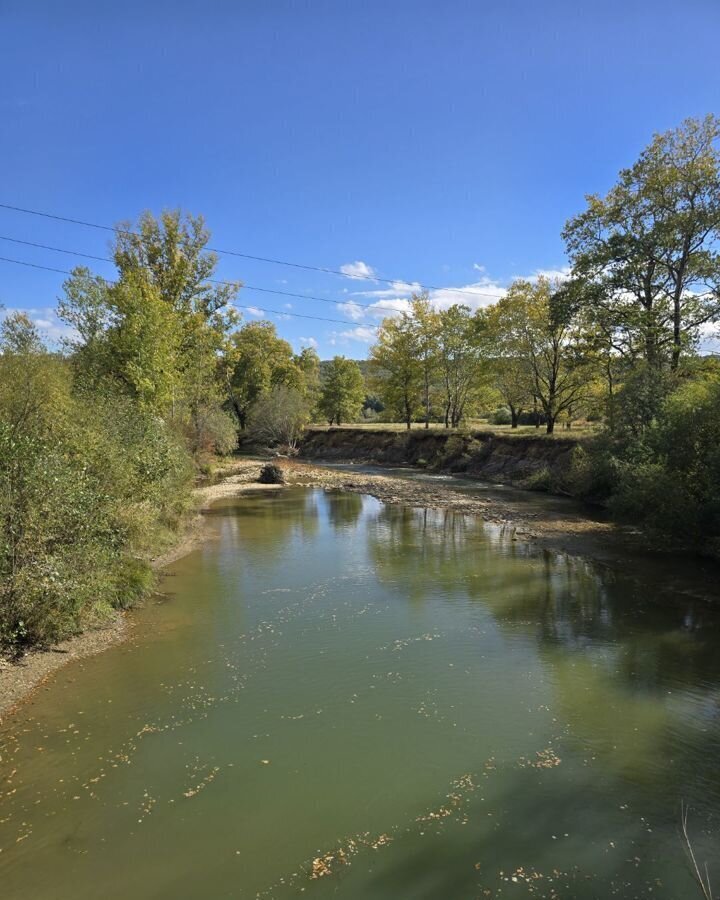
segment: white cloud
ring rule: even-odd
[[[376,272],[372,267],[363,261],[358,260],[351,263],[347,263],[340,266],[340,270],[346,277],[373,280],[376,276]]]
[[[395,297],[385,300],[379,301],[370,305],[367,309],[367,314],[379,319],[396,314],[410,311],[411,307],[409,299],[399,297]]]
[[[486,273],[486,267],[483,265],[477,263],[473,263],[473,269],[478,272],[482,274]]]
[[[422,292],[422,286],[417,282],[393,281],[389,287],[373,290],[359,291],[353,292],[353,296],[372,298],[370,297],[381,298],[387,297],[392,298],[399,296],[409,295]]]
[[[365,312],[364,308],[353,301],[349,301],[338,305],[338,309],[345,315],[353,321],[359,321],[364,318]]]
[[[13,314],[19,312],[26,314],[37,328],[43,341],[52,347],[59,347],[63,341],[76,340],[79,336],[76,330],[59,319],[53,307],[22,309],[13,308],[0,309],[0,321]]]
[[[345,341],[349,340],[356,341],[363,343],[373,343],[377,338],[377,333],[376,329],[370,326],[361,325],[351,329],[340,332],[334,332],[332,337],[329,342],[331,345],[335,345],[338,339]]]
[[[717,323],[705,322],[699,328],[699,346],[698,348],[701,353],[716,353],[720,352],[720,327]]]
[[[307,337],[300,337],[299,339],[301,347],[309,347],[313,349],[318,349],[319,344],[316,338],[312,336]]]
[[[253,316],[262,318],[266,314],[263,310],[253,306],[245,307],[244,311]]]
[[[284,304],[284,308],[289,310],[293,308],[293,306],[290,302]]]
[[[526,280],[533,282],[537,281],[540,277],[553,280],[566,280],[571,275],[571,268],[568,266],[558,268],[550,269],[536,269],[532,275],[526,276]]]

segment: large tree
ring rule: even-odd
[[[355,419],[359,413],[366,397],[364,381],[361,370],[355,361],[347,359],[343,356],[335,356],[326,367],[318,407],[330,425],[334,423],[340,425],[344,422]]]
[[[532,368],[521,342],[523,321],[521,307],[511,299],[502,298],[492,306],[484,310],[480,310],[477,315],[480,321],[493,385],[510,411],[512,429],[517,428],[520,414],[532,406],[534,401]]]
[[[605,197],[589,195],[586,210],[568,221],[563,233],[576,279],[593,287],[583,295],[592,307],[599,323],[614,339],[619,350],[632,356],[642,355],[650,366],[677,369],[683,349],[697,340],[699,327],[720,317],[719,291],[720,277],[720,120],[711,115],[702,120],[688,119],[678,128],[656,136],[631,168],[621,171],[618,181]]]
[[[421,385],[423,414],[425,429],[429,427],[434,402],[436,397],[440,363],[438,351],[438,339],[440,328],[440,315],[433,307],[426,291],[421,294],[412,294],[411,306],[416,338],[416,347],[417,359],[421,373]]]
[[[370,350],[370,369],[374,385],[381,394],[387,408],[405,422],[407,429],[411,428],[412,421],[422,402],[423,372],[419,354],[419,346],[416,323],[413,317],[404,311],[401,315],[385,318],[379,330],[377,343]]]
[[[445,426],[456,428],[472,408],[474,402],[486,387],[487,375],[484,352],[480,335],[480,323],[467,306],[456,304],[440,312],[437,335],[437,356]]]
[[[255,321],[246,324],[232,334],[225,359],[225,370],[226,384],[229,400],[243,430],[251,409],[256,402],[273,388],[280,385],[300,389],[305,381],[303,370],[294,356],[290,344],[278,336],[274,324],[268,321]],[[308,357],[300,360],[303,366],[312,369],[312,359]]]
[[[135,225],[119,225],[114,238],[113,257],[119,271],[116,281],[107,281],[79,267],[64,285],[64,295],[59,304],[59,314],[80,336],[73,346],[75,363],[82,380],[96,386],[102,380],[116,383],[160,415],[177,421],[187,432],[193,446],[211,445],[212,441],[205,424],[218,419],[223,398],[218,360],[225,348],[227,331],[238,318],[231,305],[240,285],[219,283],[212,279],[218,261],[215,254],[207,250],[209,234],[201,217],[182,216],[180,212],[163,212],[158,219],[145,212]]]
[[[545,416],[547,433],[552,433],[559,415],[568,414],[587,396],[589,367],[583,354],[584,345],[582,335],[565,305],[553,302],[561,284],[542,277],[535,282],[517,280],[512,283],[505,297],[498,304],[497,309],[508,352],[519,359],[527,361],[531,380],[530,390],[540,403]]]

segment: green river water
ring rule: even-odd
[[[201,898],[474,898],[694,898],[696,894],[678,834],[681,799],[688,803],[696,853],[716,869],[720,861],[720,620],[705,603],[661,588],[640,570],[631,576],[514,540],[510,531],[467,514],[389,506],[360,495],[294,488],[220,502],[208,513],[212,538],[169,570],[157,599],[136,613],[132,640],[63,670],[0,730],[0,896],[5,900],[195,900]]]

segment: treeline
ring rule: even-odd
[[[603,423],[598,437],[578,450],[572,471],[560,489],[609,505],[617,515],[639,523],[667,542],[720,551],[720,368],[716,357],[698,354],[698,347],[720,317],[720,119],[710,116],[657,136],[605,196],[588,195],[586,209],[568,221],[563,233],[571,266],[568,277],[516,280],[500,301],[475,312],[460,304],[438,312],[425,294],[413,297],[409,312],[383,321],[377,343],[371,348],[372,386],[391,416],[406,423],[438,421],[453,427],[482,410],[502,406],[496,415],[514,426],[528,413],[551,434],[557,425],[585,417]]]

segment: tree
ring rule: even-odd
[[[211,421],[227,427],[220,414],[223,397],[220,387],[218,358],[225,348],[227,331],[238,318],[230,305],[240,285],[218,284],[212,279],[217,263],[216,255],[205,248],[210,237],[201,217],[183,216],[178,211],[163,212],[157,220],[149,213],[142,214],[136,226],[124,225],[117,229],[113,254],[120,275],[114,284],[91,274],[87,269],[77,268],[64,286],[64,296],[59,303],[59,315],[76,329],[81,339],[71,347],[80,381],[95,389],[103,382],[115,383],[160,415],[175,421],[187,431],[193,447],[212,443],[207,426]]]
[[[588,195],[586,210],[568,221],[563,233],[576,278],[596,288],[585,296],[605,329],[617,331],[619,349],[633,356],[642,354],[652,369],[668,365],[676,371],[682,352],[696,340],[699,326],[719,318],[720,253],[717,244],[720,232],[720,119],[708,115],[704,120],[688,119],[678,128],[656,136],[631,168],[621,171],[618,182],[605,197]]]
[[[280,384],[300,389],[306,382],[304,377],[313,370],[312,360],[308,355],[298,363],[288,342],[278,336],[274,324],[268,321],[249,322],[231,335],[225,362],[225,381],[228,398],[243,430],[246,426],[249,412],[262,395]]]
[[[291,451],[295,451],[305,426],[310,419],[311,406],[306,394],[299,389],[282,385],[277,385],[260,397],[251,410],[248,421],[247,430],[253,440],[267,446],[282,445]]]
[[[439,313],[437,338],[438,356],[438,367],[442,388],[445,428],[458,427],[472,405],[485,387],[484,356],[479,329],[479,320],[473,316],[468,306],[456,304]]]
[[[412,295],[411,305],[415,328],[417,360],[421,371],[422,393],[422,401],[425,429],[429,428],[437,380],[439,375],[438,337],[440,326],[440,316],[432,307],[427,292]]]
[[[335,356],[326,367],[324,381],[322,385],[319,403],[319,409],[331,426],[334,422],[339,425],[348,420],[354,420],[362,407],[365,397],[365,388],[363,376],[357,363],[342,356]]]
[[[482,323],[482,331],[493,385],[501,396],[510,413],[510,422],[512,429],[517,428],[520,414],[532,405],[534,396],[532,369],[521,340],[523,323],[521,306],[510,299],[503,297],[486,310],[479,311],[478,315]]]
[[[411,428],[412,420],[421,403],[423,384],[423,367],[420,358],[420,344],[416,320],[409,314],[404,312],[398,316],[388,317],[384,319],[379,330],[377,343],[370,350],[371,370],[374,384],[382,395],[386,406],[405,422],[407,429]]]
[[[588,379],[588,369],[581,351],[580,334],[564,304],[553,304],[554,291],[559,291],[560,284],[541,277],[536,283],[518,279],[510,285],[506,297],[497,304],[504,319],[508,344],[517,358],[527,360],[531,376],[531,391],[540,403],[545,416],[547,434],[553,433],[556,421],[561,414],[570,412],[586,395]]]

